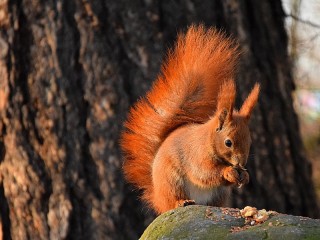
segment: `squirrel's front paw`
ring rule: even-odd
[[[249,183],[249,175],[247,171],[243,170],[238,170],[240,171],[239,174],[240,178],[240,182],[238,183],[238,187],[240,188],[244,185],[248,183]]]
[[[226,167],[223,173],[223,175],[224,179],[228,181],[229,183],[236,184],[240,187],[241,187],[249,182],[249,175],[247,171],[240,169],[235,168],[231,166],[227,167]]]
[[[223,178],[229,182],[230,183],[238,184],[240,182],[240,178],[239,174],[237,170],[231,166],[225,168],[223,174]]]

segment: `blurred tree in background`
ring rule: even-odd
[[[182,30],[192,23],[202,23],[224,29],[238,39],[244,53],[240,65],[238,81],[239,100],[246,96],[256,80],[263,85],[258,107],[251,122],[253,145],[248,167],[251,178],[250,184],[240,191],[235,191],[231,202],[232,206],[242,207],[248,205],[275,210],[286,213],[315,217],[319,216],[311,175],[311,168],[303,150],[297,118],[293,108],[291,93],[294,87],[287,51],[287,37],[284,27],[284,14],[280,1],[225,0],[207,1],[194,0],[182,1],[143,1],[73,0],[67,1],[3,0],[0,5],[0,217],[3,239],[120,239],[137,238],[153,216],[137,200],[137,193],[125,184],[121,172],[121,156],[118,144],[119,133],[130,105],[150,87],[159,70],[161,60],[168,47],[172,45],[178,31]]]

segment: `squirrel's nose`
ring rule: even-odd
[[[232,159],[232,164],[234,167],[238,167],[239,163],[240,163],[240,159],[236,156],[235,155]]]
[[[245,161],[243,161],[243,157],[235,156],[233,159],[233,164],[234,166],[239,168],[244,169],[244,165]]]

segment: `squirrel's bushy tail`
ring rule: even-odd
[[[145,98],[140,99],[131,110],[125,125],[125,129],[121,137],[121,144],[125,158],[123,166],[126,179],[137,187],[143,190],[143,198],[148,201],[152,190],[152,162],[158,149],[167,136],[173,131],[180,126],[192,122],[205,122],[212,116],[216,108],[216,101],[221,84],[227,80],[233,79],[235,67],[239,54],[238,48],[237,44],[220,32],[212,28],[206,29],[201,25],[199,26],[191,26],[188,30],[186,34],[180,34],[174,49],[169,52],[167,60],[162,67],[162,72]]]

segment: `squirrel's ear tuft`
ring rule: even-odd
[[[249,120],[252,112],[257,102],[260,90],[260,84],[258,83],[256,83],[250,94],[248,96],[244,102],[239,112],[242,115],[248,120]]]
[[[220,90],[217,100],[217,111],[216,111],[219,115],[219,128],[221,129],[224,123],[232,120],[232,116],[234,105],[236,93],[236,89],[235,84],[233,80],[228,80],[223,83]]]

